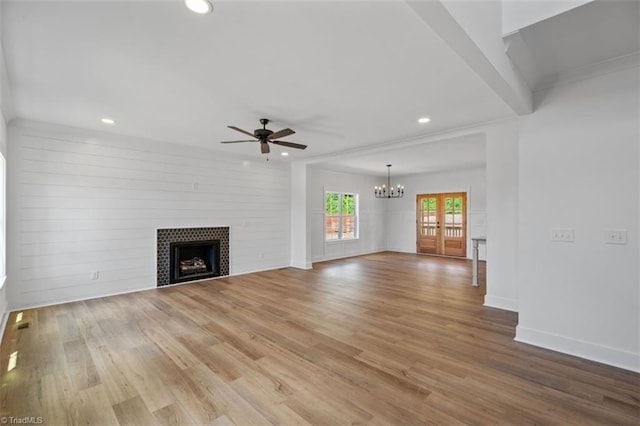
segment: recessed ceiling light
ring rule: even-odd
[[[192,11],[199,14],[204,14],[211,13],[213,9],[213,6],[209,0],[185,0],[185,5]]]
[[[422,124],[428,123],[432,120],[428,117],[423,117],[418,119],[418,122]]]
[[[115,124],[115,120],[114,120],[110,118],[106,118],[106,117],[101,119],[101,122],[105,124]]]
[[[290,154],[287,152],[282,152],[281,155],[283,156],[287,156]]]

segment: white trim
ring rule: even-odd
[[[324,193],[323,204],[323,236],[325,245],[347,241],[355,241],[359,240],[360,227],[359,224],[359,193],[355,192],[339,191],[328,190],[323,186]],[[328,193],[338,194],[339,218],[340,216],[339,238],[334,240],[327,240],[326,215],[327,205],[326,201]],[[346,238],[342,237],[343,222],[342,203],[342,197],[345,195],[352,195],[355,199],[355,234],[353,238]]]
[[[344,253],[339,255],[333,256],[313,258],[313,262],[322,262],[334,260],[343,259],[354,257],[362,256],[372,254],[385,252],[392,251],[384,248],[379,249],[369,250],[348,253]]]
[[[521,342],[590,360],[636,372],[640,372],[640,354],[609,347],[567,337],[552,333],[531,329],[518,325],[516,328],[516,335],[514,340]]]
[[[4,337],[4,334],[8,320],[9,314],[10,311],[7,310],[5,305],[5,309],[3,313],[2,311],[2,318],[0,324],[0,341],[2,341]]]
[[[505,310],[518,313],[518,304],[516,299],[505,298],[497,296],[485,295],[484,306],[489,307]]]
[[[534,93],[552,88],[556,86],[587,79],[593,78],[598,76],[620,71],[627,69],[640,67],[640,52],[634,52],[629,54],[618,57],[593,64],[589,64],[585,66],[570,70],[546,77],[539,82],[534,89]]]
[[[98,295],[91,295],[75,298],[64,298],[50,301],[46,302],[27,305],[23,305],[10,309],[10,312],[20,311],[22,310],[39,308],[64,304],[107,297],[127,294],[156,289],[160,287],[154,286],[156,287],[146,287],[125,291],[120,292],[106,293]]]
[[[312,262],[308,262],[300,263],[292,262],[292,263],[290,266],[290,267],[298,269],[307,270],[313,269],[312,264]]]
[[[115,296],[151,290],[160,290],[166,287],[171,287],[188,284],[231,277],[261,272],[286,268],[296,266],[284,265],[256,270],[248,271],[240,273],[206,278],[198,280],[187,281],[179,283],[169,284],[162,286],[154,286],[141,288],[127,291],[102,294],[76,298],[62,299],[57,300],[40,304],[28,305],[13,308],[8,312],[13,312],[26,309],[31,309],[57,305],[76,302],[95,299],[106,297]],[[300,269],[312,269],[310,263],[309,267]]]
[[[356,157],[362,154],[371,154],[402,149],[462,136],[477,134],[486,134],[490,128],[514,121],[519,122],[520,116],[509,116],[511,117],[502,118],[459,126],[448,129],[400,139],[395,139],[387,140],[378,144],[367,145],[328,154],[321,154],[296,161],[306,164],[315,164],[325,162],[329,163],[334,159],[343,159],[346,157]],[[483,168],[479,166],[471,166],[467,169]],[[417,172],[416,174],[426,173],[424,172]]]

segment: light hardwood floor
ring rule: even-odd
[[[374,424],[639,424],[640,375],[534,347],[513,342],[516,314],[483,307],[481,291],[470,286],[470,261],[394,253],[383,253],[317,264],[309,271],[283,269],[24,311],[21,323],[16,323],[16,313],[11,314],[1,347],[1,416],[40,416],[45,424],[215,424],[315,424],[319,425]],[[7,373],[8,359],[17,351],[17,367]]]

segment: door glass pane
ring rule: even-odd
[[[457,197],[445,197],[445,218],[444,216],[445,224],[445,237],[462,237],[463,211],[463,198],[459,196]]]
[[[420,231],[423,236],[436,236],[437,214],[437,205],[436,198],[429,197],[421,199],[421,215],[420,213],[421,222]]]
[[[461,229],[463,220],[462,214],[463,213],[462,204],[463,202],[462,197],[455,197],[454,202],[454,225],[459,228]]]

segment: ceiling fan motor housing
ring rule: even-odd
[[[266,129],[255,129],[254,132],[255,137],[261,140],[266,139],[272,134],[273,134],[273,131]]]

